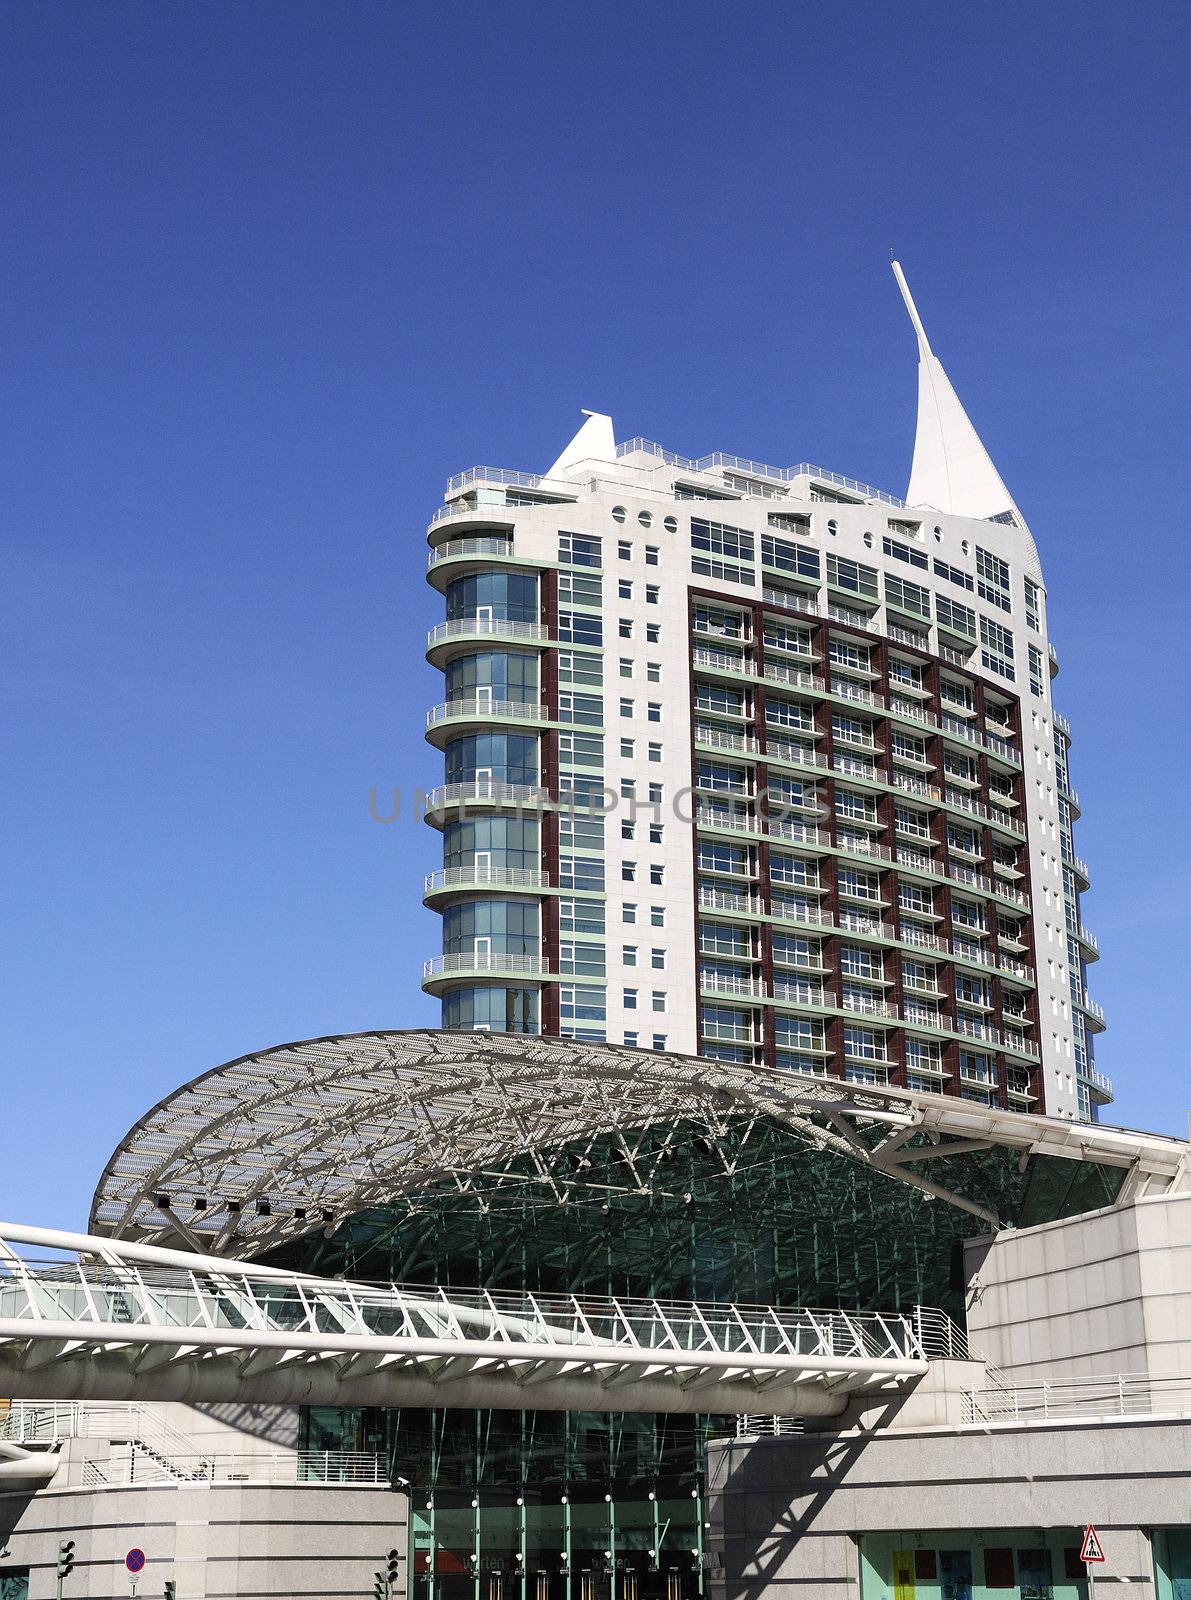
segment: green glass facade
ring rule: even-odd
[[[819,1150],[788,1127],[736,1120],[713,1132],[697,1123],[613,1133],[569,1147],[552,1159],[550,1178],[527,1156],[460,1183],[453,1176],[388,1208],[362,1211],[328,1238],[317,1234],[273,1252],[273,1263],[357,1279],[611,1296],[896,1310],[924,1303],[964,1316],[956,1252],[980,1226],[971,1214],[830,1150]],[[703,1592],[703,1448],[709,1433],[730,1431],[734,1419],[534,1411],[308,1410],[303,1415],[303,1444],[314,1449],[355,1448],[384,1452],[394,1477],[409,1480],[412,1500],[412,1567],[422,1600],[674,1600]],[[1023,1225],[1110,1202],[1121,1174],[1089,1163],[1033,1158],[1023,1169],[1014,1151],[991,1149],[931,1160],[933,1179]]]

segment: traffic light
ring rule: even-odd
[[[387,1560],[386,1575],[390,1591],[395,1592],[397,1588],[399,1576],[399,1553],[397,1549],[390,1549],[387,1554]]]
[[[70,1575],[75,1565],[75,1543],[73,1539],[60,1541],[58,1546],[57,1577],[62,1580]]]

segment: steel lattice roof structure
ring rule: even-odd
[[[1039,1156],[1092,1165],[1106,1173],[1117,1203],[1191,1184],[1191,1152],[1182,1140],[995,1109],[952,1097],[854,1084],[665,1053],[520,1035],[398,1029],[288,1043],[240,1058],[188,1082],[151,1109],[120,1142],[99,1181],[91,1216],[91,1233],[218,1254],[231,1248],[248,1257],[321,1228],[328,1233],[355,1214],[449,1182],[480,1204],[503,1184],[537,1185],[546,1203],[565,1204],[583,1193],[582,1147],[612,1138],[620,1148],[624,1189],[657,1195],[666,1193],[657,1137],[638,1143],[641,1132],[696,1127],[728,1167],[755,1126],[778,1124],[810,1148],[856,1162],[969,1212],[992,1229],[1011,1219],[988,1191],[965,1192],[960,1158],[998,1151],[1023,1173]]]

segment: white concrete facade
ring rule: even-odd
[[[692,628],[693,595],[797,629],[801,622],[829,629],[833,647],[877,653],[891,673],[889,694],[864,700],[875,674],[827,661],[812,693],[832,702],[817,712],[821,725],[850,709],[887,716],[895,772],[879,768],[864,804],[912,803],[915,773],[946,789],[947,821],[925,848],[957,866],[946,888],[966,894],[959,876],[968,870],[973,914],[985,921],[996,984],[972,983],[984,1018],[952,987],[960,1025],[942,1025],[945,1073],[925,1055],[932,1082],[894,1071],[888,1081],[982,1097],[991,1086],[991,1102],[1086,1120],[1112,1093],[1094,1067],[1088,1035],[1104,1024],[1086,995],[1084,961],[1096,958],[1095,941],[1081,926],[1078,898],[1087,873],[1072,850],[1071,818],[1079,812],[1066,772],[1067,730],[1050,702],[1054,654],[1048,638],[1043,580],[1033,539],[984,453],[967,477],[937,464],[945,445],[970,460],[963,408],[932,409],[938,366],[917,320],[927,390],[912,485],[934,484],[939,502],[1000,506],[980,517],[898,499],[809,466],[780,469],[721,455],[690,461],[640,439],[614,446],[610,418],[591,414],[549,474],[538,476],[477,468],[453,480],[431,530],[431,582],[447,591],[457,574],[510,571],[537,573],[542,606],[587,617],[600,638],[585,654],[600,663],[600,765],[589,770],[616,803],[604,821],[604,973],[587,979],[553,969],[558,954],[545,935],[538,954],[558,987],[604,988],[603,1016],[551,1014],[543,988],[541,1025],[548,1031],[692,1053],[707,1051],[699,1007],[734,1002],[700,982],[697,857],[690,818],[696,764],[709,750],[691,731],[709,720],[691,700],[696,683],[731,682],[732,671],[705,672],[698,654],[717,640]],[[805,691],[797,670],[767,650],[765,672],[742,656],[746,731],[777,681]],[[752,559],[695,559],[692,522],[720,523]],[[908,1009],[875,989],[849,995],[856,1023],[909,1022]],[[819,579],[786,578],[763,557],[763,542],[775,536],[805,552]],[[979,736],[964,747],[962,730],[979,722],[972,703],[998,728],[1004,716],[1022,771]],[[566,734],[567,714],[544,700],[529,721],[510,705],[498,726],[543,736],[542,717]],[[941,719],[915,722],[907,678],[944,684]],[[846,751],[800,776],[846,787],[865,763]],[[963,809],[986,760],[1013,795]],[[721,718],[720,746],[729,759],[766,761],[751,731],[738,741]],[[769,975],[755,967],[739,979],[739,1006],[775,998]],[[554,620],[546,637],[509,648],[566,654]],[[433,661],[486,646],[464,639],[432,646]],[[1028,890],[1029,906],[984,895],[978,877],[1001,890]],[[833,818],[822,787],[808,819],[832,833]],[[846,570],[871,588],[856,601],[831,577]],[[436,970],[427,981],[440,994],[477,980],[473,970],[452,985]],[[480,979],[498,984],[502,963],[485,949]],[[936,764],[900,755],[924,734]],[[1016,1042],[1012,1071],[982,1063]],[[955,1070],[956,1040],[973,1056],[966,1080]],[[1017,990],[1010,967],[1018,955],[1032,971]],[[586,541],[581,566],[570,561],[573,537]],[[664,797],[656,814],[645,806],[653,784]],[[957,609],[971,631],[966,642],[952,627]],[[1023,916],[1032,925],[1028,940],[1010,935]],[[1012,635],[1012,660],[997,654],[1006,630]],[[586,591],[574,608],[564,597],[574,583]],[[555,853],[543,843],[542,866],[552,876]],[[661,840],[648,837],[651,814],[662,820]],[[896,843],[891,825],[870,838]],[[1009,942],[997,956],[998,918]],[[638,810],[623,797],[634,784]],[[1012,828],[1026,835],[1019,855]],[[450,702],[435,714],[450,723]]]

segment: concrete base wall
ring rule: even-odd
[[[1081,1529],[1091,1521],[1101,1533],[1109,1560],[1097,1573],[1097,1594],[1128,1592],[1133,1600],[1151,1600],[1155,1594],[1147,1529],[1191,1524],[1191,1424],[1137,1421],[1133,1423],[930,1431],[891,1430],[877,1436],[835,1434],[719,1443],[709,1449],[710,1546],[719,1562],[712,1587],[718,1600],[780,1600],[781,1595],[859,1596],[858,1534],[886,1532],[911,1536],[919,1530]]]
[[[1116,1373],[1191,1373],[1191,1192],[1142,1199],[1131,1205],[972,1241],[965,1252],[969,1284],[968,1329],[971,1346],[1016,1382]]]
[[[384,1567],[387,1549],[398,1548],[404,1585],[408,1532],[408,1499],[390,1489],[347,1486],[213,1483],[98,1490],[52,1488],[35,1495],[0,1494],[0,1567],[30,1567],[30,1600],[51,1600],[55,1594],[58,1541],[67,1537],[76,1540],[76,1567],[65,1588],[72,1600],[109,1600],[132,1593],[123,1557],[132,1546],[143,1549],[148,1559],[136,1589],[143,1600],[162,1596],[167,1578],[176,1581],[178,1600],[236,1600],[245,1595],[267,1600],[372,1596],[374,1572]]]

